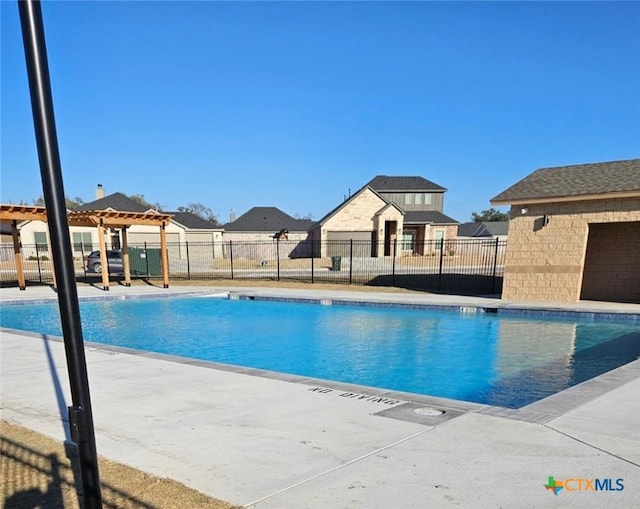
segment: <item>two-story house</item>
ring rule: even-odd
[[[394,254],[413,254],[422,255],[439,246],[438,240],[456,238],[458,221],[443,214],[445,188],[419,176],[387,176],[381,175],[374,178],[354,194],[327,214],[312,227],[310,234],[313,241],[323,246],[319,256],[331,256],[331,241],[348,240],[369,241],[371,247],[369,256],[390,256]]]

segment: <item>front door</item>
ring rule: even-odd
[[[385,221],[385,235],[384,256],[390,256],[392,253],[394,244],[396,240],[397,230],[397,221]]]

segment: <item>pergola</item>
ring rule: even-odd
[[[105,240],[105,228],[120,228],[122,232],[122,244],[123,262],[126,287],[131,285],[130,265],[127,238],[127,228],[133,225],[144,225],[159,226],[160,233],[161,268],[164,288],[168,288],[168,259],[166,239],[166,227],[172,216],[157,212],[131,212],[107,210],[94,210],[90,211],[68,211],[68,222],[70,226],[83,226],[96,227],[98,231],[99,246],[101,263],[102,267],[108,267]],[[22,261],[20,237],[19,230],[17,225],[18,221],[32,220],[47,222],[47,216],[45,207],[0,204],[0,221],[10,222],[18,281],[20,289],[24,290],[26,286]],[[109,290],[109,277],[108,270],[102,270],[102,284],[104,290]]]

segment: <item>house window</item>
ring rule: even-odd
[[[425,193],[424,196],[424,204],[426,205],[430,205],[432,202],[432,194],[428,193]]]
[[[73,250],[78,253],[89,252],[93,251],[92,239],[91,232],[75,232],[72,234],[73,244]]]
[[[407,205],[411,205],[412,203],[412,194],[408,193],[406,193],[404,199],[404,204]]]
[[[422,198],[424,196],[420,193],[416,194],[415,195],[415,205],[421,205],[422,203]]]
[[[37,252],[48,252],[48,247],[47,236],[46,232],[34,232],[34,241],[36,245]]]
[[[444,241],[445,231],[443,230],[435,230],[434,233],[434,247],[436,250],[440,250],[443,245]]]

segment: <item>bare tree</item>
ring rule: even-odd
[[[73,199],[69,197],[65,197],[65,201],[67,210],[76,210],[85,203],[82,198],[78,197],[73,198]],[[42,195],[40,197],[33,201],[33,204],[37,206],[45,206],[45,201]]]
[[[190,203],[185,206],[180,206],[176,209],[180,212],[188,212],[193,214],[201,218],[209,221],[213,223],[217,226],[221,223],[218,222],[217,216],[211,208],[201,203]]]

